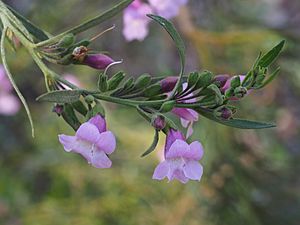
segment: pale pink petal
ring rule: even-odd
[[[105,119],[101,116],[99,115],[95,115],[97,116],[92,117],[88,122],[96,126],[98,129],[100,133],[105,132],[107,130],[106,127],[106,123]]]
[[[189,126],[190,122],[189,120],[186,120],[182,118],[179,120],[181,121],[181,125],[185,128],[187,128]]]
[[[176,140],[171,146],[169,150],[167,151],[166,155],[166,159],[178,158],[184,156],[185,153],[190,150],[190,148],[188,144],[185,141],[181,140]]]
[[[110,168],[112,164],[111,160],[110,160],[104,152],[100,150],[98,150],[93,152],[92,160],[91,162],[94,167],[99,168]]]
[[[76,137],[78,137],[78,138],[92,143],[96,143],[98,141],[100,133],[99,134],[98,128],[94,125],[88,122],[84,123],[83,123],[79,128],[76,133]]]
[[[183,169],[184,175],[188,178],[192,180],[196,180],[200,181],[201,178],[203,173],[203,168],[199,162],[192,160],[191,160],[187,162]]]
[[[64,146],[65,151],[70,152],[74,152],[80,154],[90,163],[91,163],[91,159],[92,153],[96,148],[95,145],[89,142],[81,140],[74,136],[60,135],[59,134],[59,139],[60,143]]]
[[[75,143],[77,139],[75,136],[70,136],[62,134],[63,135],[58,135],[59,139],[59,141],[63,146],[65,150],[65,151],[70,152],[74,147]]]
[[[156,168],[153,175],[152,179],[162,180],[163,179],[168,175],[169,171],[169,165],[167,161],[164,161],[160,163]]]
[[[189,138],[193,133],[193,123],[191,122],[188,127],[186,135],[186,138]]]
[[[110,154],[115,150],[116,146],[116,139],[114,135],[111,131],[107,131],[102,133],[101,133],[97,142],[97,147],[101,150],[105,152],[106,154]]]
[[[179,117],[189,121],[197,121],[198,119],[198,114],[196,113],[197,114],[193,113],[196,111],[190,109],[184,108],[174,108],[171,112],[178,116]]]
[[[200,142],[196,141],[195,141],[191,143],[189,147],[190,147],[190,150],[185,152],[183,157],[188,159],[199,160],[203,157],[204,151],[203,152],[203,147]]]

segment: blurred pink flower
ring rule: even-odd
[[[187,4],[188,0],[148,0],[150,4],[155,12],[157,14],[167,19],[170,19],[178,15],[180,7],[186,4]]]
[[[1,64],[0,66],[0,114],[7,115],[7,116],[16,114],[19,111],[20,107],[20,103],[17,97],[14,96],[14,94],[12,94],[13,88],[7,76],[3,66]]]
[[[134,2],[125,9],[123,17],[123,34],[126,40],[128,41],[137,40],[142,41],[148,34],[148,27],[150,20],[150,19],[146,17],[146,14],[150,14],[154,12],[152,11],[151,7],[147,4],[143,3],[139,0],[135,0]]]
[[[194,180],[200,181],[203,173],[203,167],[198,161],[202,158],[203,154],[203,148],[200,142],[196,141],[192,142],[190,145],[186,142],[182,133],[178,131],[171,129],[168,134],[166,139],[165,152],[165,160],[160,163],[156,168],[153,175],[153,179],[161,180],[167,177],[169,181],[176,179],[183,183],[187,183],[189,179]]]
[[[161,16],[167,19],[171,19],[177,15],[179,11],[179,8],[185,4],[187,4],[188,0],[148,0],[149,4],[144,3],[140,0],[136,0],[125,9],[123,17],[123,23],[124,25],[123,30],[123,34],[126,40],[131,41],[136,40],[143,41],[148,34],[149,30],[148,30],[150,19],[146,17],[146,14],[156,14]]]
[[[69,152],[73,152],[81,154],[88,162],[90,164],[97,168],[110,168],[112,164],[111,160],[106,156],[113,153],[116,147],[116,140],[114,135],[111,131],[107,131],[106,126],[106,122],[104,118],[100,115],[96,115],[87,122],[83,123],[76,132],[75,136],[59,135],[59,139],[60,143],[64,146],[65,151]]]

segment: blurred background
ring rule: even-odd
[[[63,133],[72,135],[73,131],[52,110],[52,104],[34,102],[35,98],[45,92],[43,76],[24,49],[19,49],[17,53],[11,53],[9,62],[15,77],[32,110],[36,131],[36,138],[32,139],[24,108],[12,116],[0,115],[0,224],[7,225],[145,225],[273,225],[300,225],[300,219],[300,120],[300,57],[300,0],[190,0],[174,20],[187,45],[187,71],[208,69],[216,74],[243,74],[248,71],[260,50],[266,51],[282,39],[288,40],[285,51],[275,63],[281,67],[280,77],[262,91],[253,93],[240,103],[239,117],[277,122],[277,128],[257,131],[232,129],[217,124],[200,117],[191,140],[200,140],[206,150],[202,162],[205,171],[201,182],[193,182],[183,185],[176,181],[171,183],[155,181],[151,179],[155,167],[159,161],[159,154],[163,146],[164,136],[156,152],[141,160],[140,155],[150,145],[153,132],[150,126],[131,109],[114,105],[106,104],[109,129],[115,133],[118,139],[117,151],[112,155],[113,167],[107,170],[101,170],[90,167],[79,155],[66,153],[58,141],[57,135]],[[117,25],[116,29],[94,42],[92,47],[109,52],[114,59],[123,59],[124,63],[115,69],[122,69],[129,75],[137,76],[145,72],[156,76],[177,74],[179,65],[176,50],[168,35],[155,24],[151,24],[149,36],[142,42],[126,42],[122,34],[122,15],[86,33],[81,37],[91,37],[113,24]],[[118,1],[90,0],[7,0],[6,2],[42,28],[54,34],[95,15]],[[97,71],[83,66],[70,66],[64,67],[49,65],[60,74],[73,74],[80,81],[80,85],[93,89],[97,76]]]

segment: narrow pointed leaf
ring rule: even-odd
[[[82,91],[80,90],[61,90],[59,91],[55,91],[43,94],[36,99],[38,101],[46,102],[65,103],[73,103],[78,101],[79,100],[82,93]]]
[[[42,30],[35,25],[33,24],[23,16],[17,12],[12,8],[9,6],[7,6],[8,8],[22,23],[31,35],[37,39],[37,40],[42,41],[47,40],[49,38],[47,34]]]
[[[155,133],[153,141],[151,145],[148,149],[148,150],[144,152],[141,156],[141,157],[145,157],[146,156],[155,150],[156,147],[158,143],[159,139],[159,131],[157,130],[155,130]]]
[[[184,71],[185,61],[185,46],[183,41],[181,37],[177,31],[172,23],[164,18],[156,15],[149,14],[147,16],[155,21],[161,25],[169,34],[173,40],[178,50],[180,58],[181,69],[180,71],[179,78],[175,87],[170,95],[169,99],[171,99],[175,94],[179,87],[181,83]]]
[[[197,108],[196,111],[203,116],[209,119],[224,125],[236,128],[243,129],[262,129],[275,127],[277,126],[271,123],[262,122],[246,120],[242,119],[238,119],[222,120],[218,118],[216,118],[210,110],[203,108]]]
[[[283,40],[271,50],[269,52],[262,56],[258,63],[258,66],[265,67],[267,67],[275,60],[282,50],[284,46],[285,42],[285,40]]]
[[[6,36],[7,28],[5,27],[1,36],[1,56],[4,68],[9,79],[13,87],[21,101],[26,111],[31,127],[32,137],[34,137],[34,127],[32,118],[31,113],[28,106],[26,101],[19,89],[14,80],[12,74],[11,74],[6,60],[5,41]]]

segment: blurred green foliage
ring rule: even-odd
[[[184,36],[188,47],[187,60],[187,71],[202,68],[211,70],[216,73],[230,73],[241,74],[247,71],[259,51],[267,49],[282,38],[287,39],[288,45],[284,53],[277,62],[282,68],[281,77],[262,92],[251,94],[240,105],[240,116],[251,119],[263,119],[276,121],[278,125],[277,129],[257,131],[242,131],[221,126],[201,118],[195,129],[192,139],[200,139],[205,148],[205,156],[202,162],[205,169],[201,183],[189,182],[186,186],[176,182],[170,183],[153,181],[151,177],[159,157],[159,153],[163,148],[164,136],[156,152],[141,160],[140,155],[150,144],[153,131],[139,116],[129,109],[106,104],[109,128],[118,136],[118,148],[112,156],[113,166],[110,170],[100,170],[90,167],[80,156],[64,152],[57,139],[57,134],[64,133],[72,134],[72,130],[63,123],[62,119],[51,113],[51,105],[37,103],[33,100],[45,91],[42,76],[25,51],[21,49],[16,55],[12,52],[10,63],[17,80],[32,109],[37,134],[35,139],[31,139],[30,132],[24,111],[13,117],[0,117],[0,224],[9,225],[69,225],[119,225],[153,224],[176,225],[228,225],[299,224],[300,218],[299,166],[300,152],[299,127],[300,113],[299,102],[300,96],[299,51],[299,17],[300,7],[297,0],[266,1],[250,0],[191,0],[187,8],[183,10],[176,20],[179,30]],[[169,38],[161,29],[153,24],[150,36],[143,42],[126,43],[121,34],[121,17],[107,23],[107,27],[116,22],[118,28],[97,41],[93,47],[110,52],[113,57],[125,59],[122,67],[128,74],[137,75],[148,72],[154,75],[176,75],[179,67],[176,51]],[[108,5],[107,1],[77,0],[60,1],[56,0],[16,0],[7,2],[43,28],[54,33],[71,26],[103,9]],[[55,68],[61,73],[71,73],[76,75],[84,85],[92,87],[96,79],[96,72],[88,68],[77,66]],[[103,26],[86,33],[88,37],[107,28]]]

